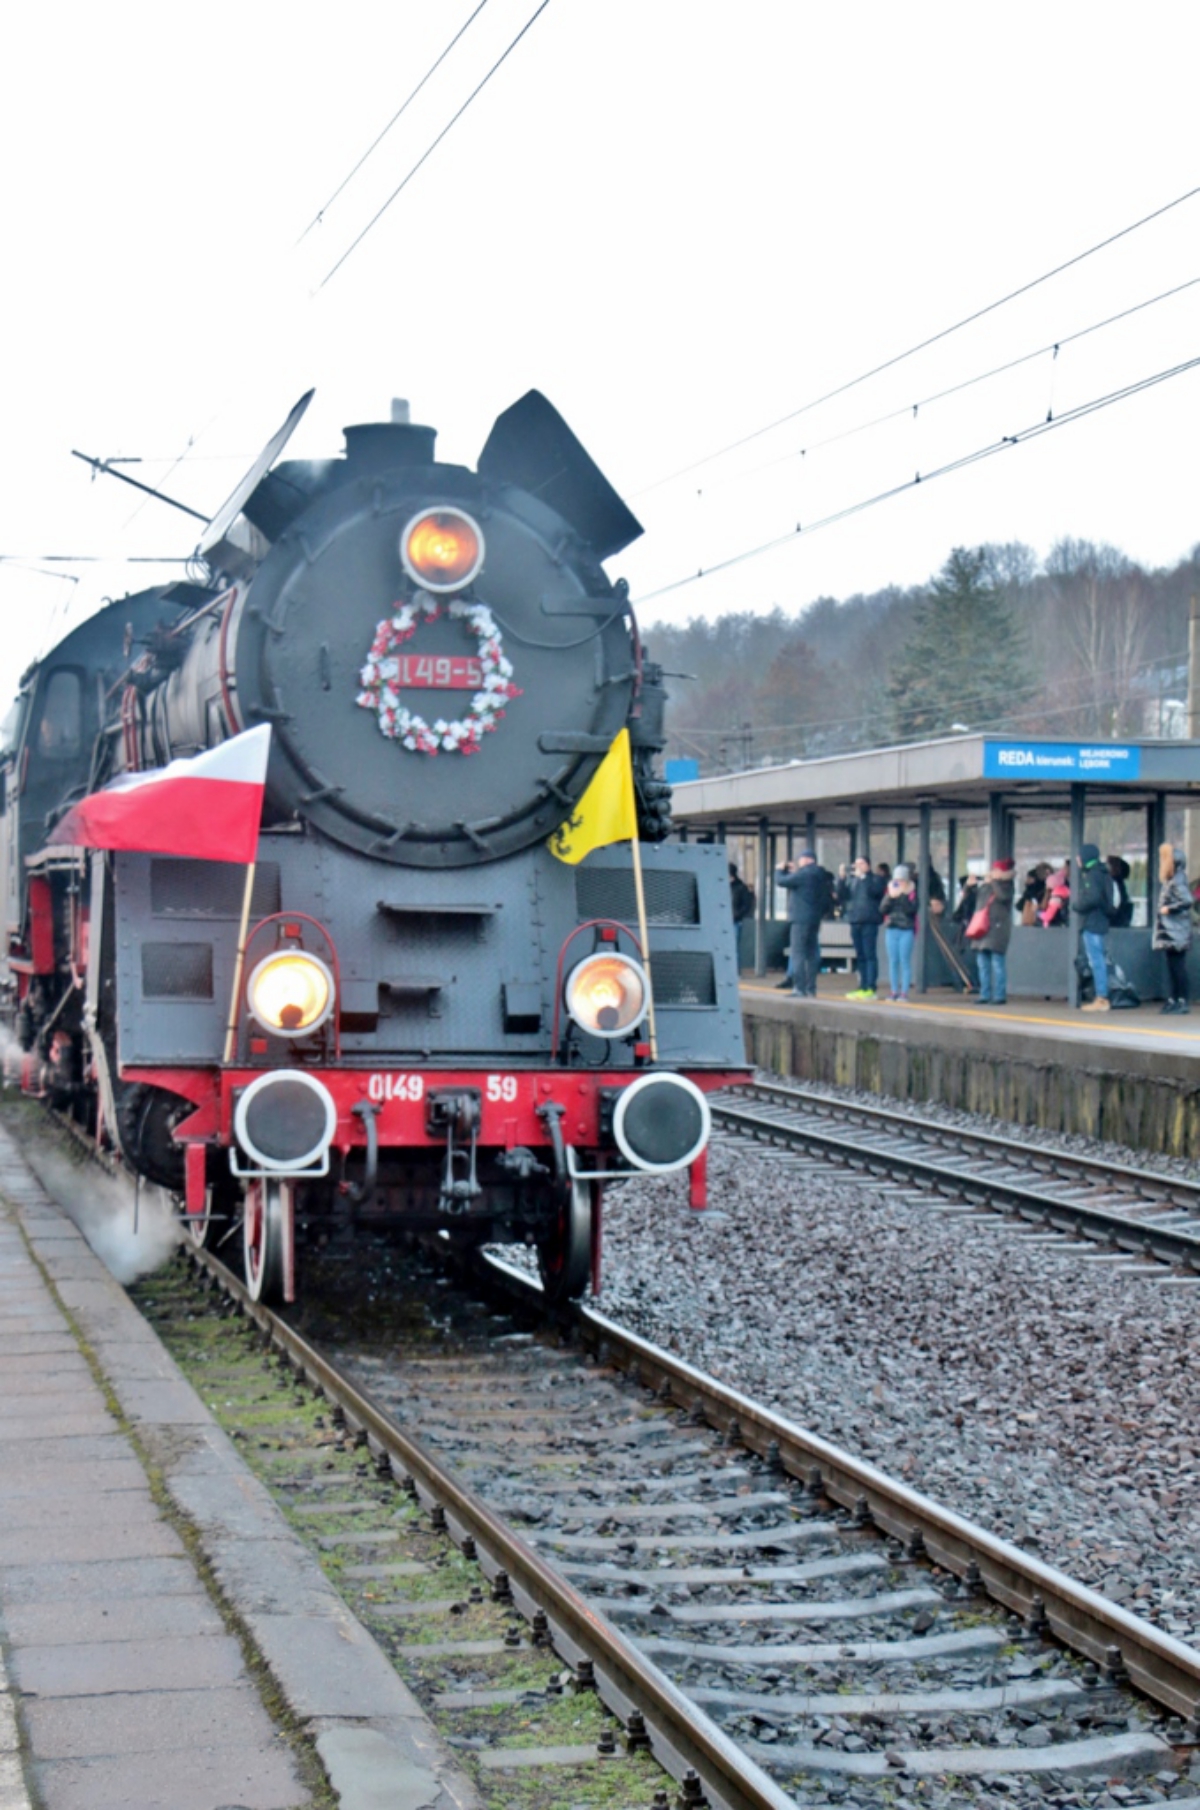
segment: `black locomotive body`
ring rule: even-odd
[[[230,1247],[237,1224],[252,1293],[292,1298],[295,1215],[401,1216],[467,1243],[524,1237],[537,1245],[548,1290],[577,1294],[598,1271],[601,1188],[624,1175],[690,1168],[694,1204],[703,1202],[708,1092],[745,1072],[724,851],[669,841],[669,794],[653,769],[662,745],[663,677],[645,658],[624,587],[601,567],[641,529],[552,407],[532,391],[497,421],[474,471],[434,462],[433,431],[403,421],[348,429],[342,458],[268,463],[205,537],[205,577],[107,604],[27,673],[4,736],[0,871],[7,916],[3,979],[24,1088],[68,1102],[136,1171],[182,1196],[190,1235]],[[82,849],[56,838],[55,826],[81,797],[220,745],[263,723],[272,731],[266,793],[254,867],[144,850]],[[573,856],[616,755],[631,769],[638,833]]]

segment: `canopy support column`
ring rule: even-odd
[[[1086,806],[1086,786],[1080,783],[1072,783],[1070,787],[1070,845],[1068,863],[1072,899],[1078,899],[1080,867],[1076,858],[1085,838]],[[1067,1000],[1072,1009],[1079,1006],[1079,976],[1076,960],[1080,947],[1080,918],[1072,909],[1068,918],[1067,959],[1068,963],[1067,986]]]

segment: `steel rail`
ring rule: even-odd
[[[1090,1236],[1096,1241],[1135,1255],[1200,1269],[1200,1226],[1193,1230],[1155,1226],[1128,1217],[1115,1210],[1077,1201],[1067,1202],[1020,1181],[979,1175],[915,1152],[863,1149],[852,1137],[819,1127],[759,1117],[740,1107],[717,1103],[711,1107],[714,1122],[765,1143],[788,1147],[811,1146],[852,1168],[871,1173],[899,1174],[933,1186],[942,1194],[949,1190],[984,1205],[1005,1205],[1029,1221],[1074,1236]]]
[[[209,1252],[190,1249],[189,1254],[231,1297],[297,1371],[341,1408],[350,1429],[404,1478],[411,1478],[418,1499],[426,1509],[442,1508],[451,1537],[461,1546],[468,1535],[498,1600],[513,1600],[528,1621],[540,1610],[548,1620],[551,1644],[571,1666],[590,1660],[601,1700],[626,1724],[634,1708],[644,1716],[653,1756],[671,1776],[681,1780],[690,1769],[697,1773],[714,1810],[795,1810],[795,1801],[648,1660],[480,1498],[407,1433],[366,1393],[340,1374],[326,1358],[270,1310],[251,1300],[245,1288]]]
[[[807,1430],[617,1325],[596,1309],[576,1303],[569,1316],[585,1345],[670,1401],[749,1448],[817,1492],[852,1510],[858,1519],[907,1542],[910,1552],[924,1551],[936,1564],[979,1585],[1000,1604],[1035,1627],[1046,1623],[1064,1645],[1103,1666],[1114,1681],[1125,1676],[1152,1700],[1189,1719],[1200,1715],[1200,1650],[1190,1647],[1066,1575]],[[480,1265],[510,1294],[536,1308],[542,1294],[538,1282],[500,1259],[486,1255]]]
[[[999,1134],[924,1118],[884,1107],[849,1101],[811,1090],[756,1079],[739,1086],[737,1098],[762,1098],[834,1118],[893,1129],[907,1136],[931,1142],[991,1152],[1000,1160],[1012,1162],[1016,1156],[1027,1167],[1069,1179],[1072,1175],[1095,1177],[1109,1183],[1115,1181],[1147,1200],[1168,1200],[1200,1212],[1200,1181],[1041,1145],[1018,1145]]]

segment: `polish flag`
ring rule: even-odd
[[[164,768],[124,774],[107,787],[72,805],[50,832],[49,842],[77,847],[135,851],[245,864],[255,861],[270,745],[270,724],[254,728],[192,758],[175,760]]]

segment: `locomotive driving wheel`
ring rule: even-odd
[[[539,1269],[545,1296],[550,1302],[557,1302],[578,1298],[586,1289],[591,1272],[593,1220],[597,1205],[597,1189],[594,1183],[572,1177],[560,1200],[550,1227],[537,1244]]]
[[[245,1192],[243,1219],[243,1249],[246,1285],[252,1300],[268,1306],[277,1305],[291,1298],[291,1243],[293,1227],[294,1183],[264,1176],[248,1183]]]

